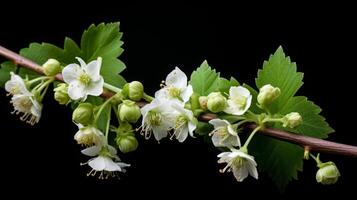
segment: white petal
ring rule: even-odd
[[[241,96],[246,97],[248,97],[250,94],[249,90],[241,86],[237,86],[237,87],[234,86],[230,88],[229,92],[230,98],[236,98]]]
[[[107,157],[105,157],[104,156],[105,166],[104,170],[109,171],[121,171],[121,168],[114,162],[113,161],[113,160]]]
[[[252,100],[252,95],[250,95],[247,97],[246,104],[244,109],[244,113],[250,108]]]
[[[219,127],[225,127],[231,124],[226,120],[217,119],[213,119],[208,122],[213,125],[215,129]]]
[[[222,157],[226,157],[230,154],[232,153],[230,152],[222,152],[224,153],[220,153],[217,157],[222,158]]]
[[[174,135],[175,133],[176,139],[180,142],[182,142],[187,138],[188,134],[188,127],[184,125],[184,126],[176,130],[175,129]]]
[[[250,175],[256,179],[258,179],[258,174],[256,166],[256,163],[254,163],[247,161],[247,167]]]
[[[93,169],[97,171],[101,171],[105,169],[106,165],[106,162],[105,157],[101,156],[99,156],[97,157],[92,160],[88,162],[88,165],[93,168]]]
[[[79,57],[75,57],[79,62],[80,63],[80,67],[84,69],[86,69],[86,65],[87,65],[83,60],[83,59]]]
[[[162,138],[167,137],[168,133],[166,128],[165,130],[165,127],[153,127],[153,132],[154,136],[157,141],[160,141]]]
[[[188,85],[182,92],[180,96],[184,103],[188,102],[190,98],[193,93],[193,89],[191,85]]]
[[[155,99],[159,100],[160,101],[164,101],[171,98],[168,91],[168,88],[163,88],[155,92],[155,96],[154,94]]]
[[[69,84],[74,81],[78,80],[78,78],[83,71],[78,64],[69,64],[62,70],[62,74],[64,81],[68,84]]]
[[[221,141],[222,139],[219,134],[213,134],[211,138],[212,141],[215,147],[221,147],[225,145],[222,145]]]
[[[175,67],[175,69],[167,75],[165,83],[169,86],[174,86],[174,87],[179,89],[184,88],[187,86],[187,77],[184,72],[183,72],[177,67]]]
[[[245,112],[245,110],[244,110],[235,104],[234,101],[233,101],[229,99],[228,101],[227,99],[227,104],[229,105],[225,108],[224,112],[229,113],[227,114],[238,115],[243,115]]]
[[[98,155],[102,147],[98,146],[91,146],[93,147],[89,147],[81,151],[82,154],[89,156],[94,156]]]
[[[40,104],[37,100],[33,100],[33,98],[30,98],[32,102],[31,113],[32,115],[36,116],[38,122],[39,118],[40,120],[42,109],[42,104]]]
[[[192,123],[193,122],[188,122],[188,130],[191,137],[194,137],[193,131],[196,129],[196,124]]]
[[[248,170],[244,164],[243,166],[242,166],[239,168],[238,168],[234,166],[232,168],[233,173],[235,177],[238,182],[242,182],[248,175]]]
[[[98,57],[97,60],[91,61],[88,65],[87,63],[86,70],[87,74],[89,75],[92,81],[96,81],[100,79],[101,75],[100,77],[100,71],[102,63],[102,58],[100,57]]]
[[[94,82],[95,81],[91,81],[89,85],[86,87],[86,91],[87,95],[98,96],[102,94],[103,92],[103,87],[104,81],[102,77],[101,76],[99,80]]]
[[[69,97],[73,100],[78,100],[86,97],[85,85],[81,83],[77,80],[70,83],[68,89],[68,93]]]
[[[236,136],[239,134],[236,132],[237,131],[233,129],[232,125],[228,125],[227,127],[228,133],[232,135],[232,136]]]

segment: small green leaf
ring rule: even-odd
[[[15,72],[17,67],[16,66],[13,62],[9,61],[8,61],[1,63],[0,72],[0,87],[3,88],[5,87],[5,83],[10,79],[10,73],[11,71]]]
[[[214,69],[213,69],[208,65],[207,61],[204,61],[200,66],[199,68],[194,71],[191,75],[190,84],[192,85],[194,92],[200,95],[201,96],[206,96],[212,92],[215,92],[220,91],[226,93],[228,92],[230,87],[233,86],[239,85],[238,81],[232,77],[230,80],[224,79],[226,78],[221,78],[219,73]]]
[[[207,135],[213,130],[213,126],[210,124],[205,122],[201,122],[199,121],[195,130],[195,133],[202,136]]]

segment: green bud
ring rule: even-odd
[[[207,107],[211,112],[216,113],[223,111],[225,109],[227,105],[227,101],[225,97],[219,92],[211,92],[207,97]]]
[[[272,85],[268,84],[260,88],[259,94],[258,95],[257,100],[260,105],[266,106],[272,103],[280,94],[281,93],[279,88],[277,87],[273,87]]]
[[[71,100],[69,96],[68,95],[68,85],[64,83],[60,83],[60,85],[59,83],[55,89],[54,87],[54,97],[57,102],[62,105],[67,105]]]
[[[302,119],[301,115],[299,113],[295,112],[292,112],[288,114],[283,117],[283,127],[285,127],[294,128],[298,126],[303,122]]]
[[[126,153],[131,152],[136,150],[138,146],[138,142],[134,135],[127,135],[125,136],[120,136],[116,138],[116,142],[121,152]]]
[[[340,173],[338,169],[334,163],[330,161],[331,162],[322,163],[318,165],[319,169],[316,174],[316,178],[317,182],[322,184],[327,185],[336,183],[340,175]]]
[[[92,123],[93,119],[93,105],[89,103],[81,103],[73,112],[72,116],[72,120],[77,123],[79,123],[83,125],[87,125]]]
[[[144,88],[141,82],[137,81],[132,81],[131,83],[127,83],[124,85],[122,93],[128,98],[134,101],[140,101],[138,100],[142,99],[144,92]]]
[[[207,108],[207,100],[208,100],[206,96],[201,96],[199,97],[199,101],[200,107],[204,110],[208,109]]]
[[[55,59],[48,59],[42,66],[44,70],[44,74],[48,76],[53,76],[61,72],[61,66],[59,62]]]
[[[119,105],[119,118],[121,121],[125,121],[131,123],[136,123],[140,117],[141,115],[140,109],[138,105],[133,101],[129,100],[124,100],[122,104]]]
[[[120,92],[117,93],[113,96],[111,100],[111,104],[116,106],[120,104],[121,102],[122,104],[123,99],[125,99],[124,95]]]

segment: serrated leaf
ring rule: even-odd
[[[299,133],[305,135],[313,137],[322,138],[327,138],[329,133],[334,131],[328,124],[323,116],[319,115],[321,111],[321,109],[311,101],[309,101],[306,97],[302,96],[298,96],[296,97],[291,97],[285,106],[285,107],[279,112],[284,115],[293,112],[298,112],[302,116],[303,122],[301,125],[294,129],[290,129],[284,128],[291,132]]]
[[[226,93],[227,93],[230,87],[233,86],[239,85],[238,81],[232,77],[230,80],[225,79],[220,77],[220,73],[216,72],[216,70],[211,68],[208,64],[206,60],[200,65],[201,66],[191,73],[190,84],[192,85],[193,89],[194,92],[201,96],[206,96],[212,92],[215,92],[220,91]]]
[[[13,62],[9,61],[5,61],[7,62],[2,63],[0,69],[0,87],[3,88],[5,87],[5,83],[10,79],[10,73],[11,71],[15,72],[17,67],[16,66]]]
[[[123,51],[121,47],[123,43],[121,40],[122,34],[119,30],[119,23],[110,23],[106,24],[102,23],[96,26],[92,25],[86,30],[84,32],[82,36],[81,43],[82,57],[87,63],[98,58],[96,57],[102,57],[103,61],[101,70],[101,74],[106,82],[117,87],[122,87],[126,83],[125,79],[118,74],[126,68],[125,64],[116,57],[120,56]]]
[[[333,131],[325,121],[323,117],[319,115],[321,109],[310,101],[305,97],[293,97],[302,85],[303,74],[296,71],[296,64],[290,61],[290,58],[285,56],[283,50],[280,46],[275,53],[270,56],[269,60],[264,62],[263,69],[258,71],[258,76],[256,79],[256,86],[259,88],[266,84],[270,84],[281,89],[281,95],[268,107],[271,113],[284,115],[293,112],[299,112],[303,119],[302,125],[295,129],[291,129],[283,128],[280,124],[275,124],[274,127],[314,137],[322,138],[326,138],[328,133]],[[252,150],[256,156],[260,169],[266,171],[276,184],[280,190],[283,190],[289,181],[297,178],[297,172],[302,170],[302,156],[303,152],[302,148],[296,145],[270,138],[258,136],[251,145]],[[258,108],[254,104],[252,108],[259,113]],[[256,99],[257,92],[254,92],[254,98]],[[254,91],[251,87],[249,90]]]
[[[290,57],[286,57],[281,46],[280,46],[273,55],[271,55],[268,61],[264,61],[263,68],[264,69],[258,70],[258,75],[256,79],[256,84],[257,88],[261,88],[264,84],[270,84],[275,87],[279,87],[281,91],[281,95],[274,101],[270,107],[270,110],[273,114],[278,112],[288,101],[292,96],[294,96],[297,91],[303,84],[302,80],[303,78],[303,73],[297,72],[296,63],[290,61]]]

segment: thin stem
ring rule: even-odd
[[[107,116],[107,121],[105,133],[106,140],[108,143],[108,138],[110,125],[111,117],[111,110],[110,108]]]
[[[282,122],[282,119],[284,118],[266,118],[261,122],[265,123],[268,122]]]
[[[45,76],[42,76],[38,77],[27,82],[30,87],[33,83],[47,79],[51,78],[46,76]]]
[[[146,101],[148,102],[152,102],[154,98],[149,95],[148,95],[145,93],[144,93],[142,98]]]
[[[108,99],[100,106],[100,107],[98,111],[95,116],[94,123],[95,124],[97,124],[98,118],[99,120],[100,114],[103,112],[104,108],[109,104],[107,103],[111,103],[110,102],[112,98],[112,97]]]
[[[103,87],[113,92],[118,93],[122,91],[122,89],[116,87],[107,83],[104,83]]]
[[[248,146],[250,142],[254,136],[256,132],[260,129],[261,129],[261,126],[257,126],[252,132],[249,136],[242,148],[245,148],[245,150]]]

